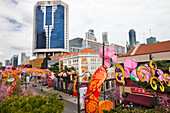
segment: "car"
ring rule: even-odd
[[[59,94],[58,95],[58,100],[63,100],[62,96]]]
[[[32,84],[33,87],[37,87],[37,84]]]

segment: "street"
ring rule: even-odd
[[[77,104],[75,104],[66,100],[65,101],[64,97],[62,101],[66,103],[66,106],[64,110],[64,113],[77,113]],[[48,93],[45,91],[41,91],[40,87],[34,87],[33,88],[32,83],[27,85],[27,90],[33,90],[38,93],[41,94],[45,95]],[[39,83],[37,83],[38,85],[39,86]],[[24,86],[25,86],[25,85],[24,84]],[[45,87],[44,86],[44,88],[45,88]],[[82,113],[83,113],[83,112],[82,111]]]

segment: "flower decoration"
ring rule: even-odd
[[[117,56],[115,54],[115,50],[113,46],[109,46],[111,47],[105,47],[104,50],[104,63],[107,68],[110,68],[111,64],[111,62],[110,60],[111,58],[114,64],[117,62]],[[101,48],[99,54],[100,58],[101,57],[103,63],[103,48]]]
[[[16,82],[14,82],[13,81],[12,86],[16,86]]]
[[[5,70],[7,71],[11,71],[12,70],[12,66],[6,66]]]
[[[63,73],[63,77],[66,77],[68,75],[65,73]]]
[[[22,73],[25,73],[27,70],[27,68],[23,68],[22,71]]]

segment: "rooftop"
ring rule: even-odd
[[[138,55],[145,54],[156,53],[170,51],[170,41],[162,41],[164,42],[153,43],[144,45],[140,45],[137,49],[135,53],[132,55]],[[122,56],[130,56],[133,51],[135,47],[134,46],[131,50],[124,55]]]

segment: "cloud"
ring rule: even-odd
[[[137,40],[143,42],[147,42],[143,39],[150,37],[149,29],[152,29],[152,36],[156,36],[157,40],[164,41],[170,39],[170,31],[169,33],[170,24],[169,19],[170,21],[170,1],[168,0],[107,0],[65,0],[63,1],[69,5],[69,38],[71,39],[76,37],[80,37],[85,38],[85,33],[90,29],[94,29],[95,34],[98,41],[102,42],[102,32],[108,32],[109,39],[110,43],[114,43],[125,46],[127,40],[129,40],[128,33],[130,29],[136,30]],[[33,25],[33,16],[34,6],[38,0],[0,0],[0,51],[0,61],[4,63],[5,59],[9,59],[15,54],[20,54],[21,52],[25,52],[31,56],[32,54],[32,47]]]

